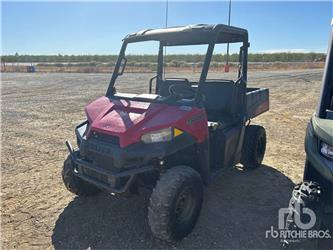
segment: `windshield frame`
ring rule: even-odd
[[[119,75],[119,70],[121,66],[122,59],[125,58],[125,52],[128,44],[133,43],[142,43],[148,41],[157,41],[155,40],[136,41],[130,42],[124,40],[118,57],[112,75],[106,94],[107,97],[111,97],[115,92],[114,86]],[[201,92],[200,90],[202,85],[206,80],[211,60],[216,42],[215,40],[214,40],[206,44],[208,45],[203,65],[198,83],[198,90],[196,94],[195,99],[197,101],[201,99]],[[246,89],[247,75],[247,68],[248,52],[249,42],[243,42],[243,46],[240,47],[239,56],[239,63],[241,66],[241,70],[238,76],[237,82],[242,82]],[[157,60],[157,65],[156,74],[154,78],[157,78],[156,89],[156,95],[158,93],[159,85],[162,80],[164,69],[164,64],[163,60],[164,54],[163,55],[164,47],[170,47],[166,45],[161,41],[159,41],[159,48]],[[188,44],[188,46],[192,46],[196,44]],[[175,45],[172,47],[176,47],[180,45]]]

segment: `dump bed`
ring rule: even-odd
[[[255,117],[269,110],[269,89],[265,88],[247,88],[246,97],[246,109],[247,119],[250,119]]]

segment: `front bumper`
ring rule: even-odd
[[[74,151],[70,143],[67,140],[66,143],[68,149],[74,166],[73,173],[78,177],[108,192],[113,193],[123,193],[127,191],[137,176],[144,173],[155,171],[158,170],[153,165],[149,165],[143,166],[137,168],[120,171],[114,171],[103,168],[99,166],[81,158],[79,151]]]

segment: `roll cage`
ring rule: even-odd
[[[159,41],[159,48],[157,60],[157,73],[154,77],[150,79],[149,86],[149,92],[152,93],[152,83],[155,78],[157,79],[155,94],[158,93],[162,80],[164,63],[163,62],[164,52],[164,47],[169,46],[198,45],[202,45],[207,44],[208,46],[198,84],[198,88],[195,99],[198,102],[201,98],[201,87],[206,80],[215,44],[230,43],[242,43],[239,53],[239,62],[240,66],[238,74],[238,80],[234,83],[240,85],[243,93],[246,92],[247,73],[248,51],[249,44],[248,39],[248,34],[247,30],[231,26],[221,24],[211,25],[206,25],[201,24],[197,25],[193,25],[160,29],[149,29],[128,35],[123,39],[123,43],[117,60],[115,66],[106,95],[109,97],[114,94],[114,87],[117,77],[122,74],[123,68],[121,69],[122,64],[126,64],[126,59],[125,54],[126,48],[129,43],[134,43],[146,41]]]

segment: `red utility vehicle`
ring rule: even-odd
[[[124,38],[107,93],[91,103],[85,109],[87,120],[75,129],[79,149],[74,150],[70,143],[66,142],[70,154],[64,164],[63,179],[68,190],[78,195],[91,195],[102,190],[114,194],[125,193],[136,193],[141,186],[152,190],[148,211],[148,220],[151,230],[156,237],[165,240],[181,239],[192,231],[199,215],[203,198],[203,186],[209,184],[213,178],[221,169],[241,163],[248,168],[255,168],[261,165],[264,156],[266,144],[266,136],[264,127],[249,124],[249,120],[269,109],[269,99],[268,88],[247,88],[247,63],[249,42],[247,30],[220,24],[215,25],[195,25],[143,31],[129,35]],[[125,51],[128,45],[146,41],[157,41],[159,45],[156,70],[156,75],[147,82],[148,94],[126,94],[117,92],[115,86],[118,77],[123,74],[127,62]],[[165,47],[184,45],[207,45],[207,50],[199,81],[191,81],[185,78],[164,78],[163,52]],[[221,79],[206,79],[215,44],[240,42],[238,79],[234,81]]]

